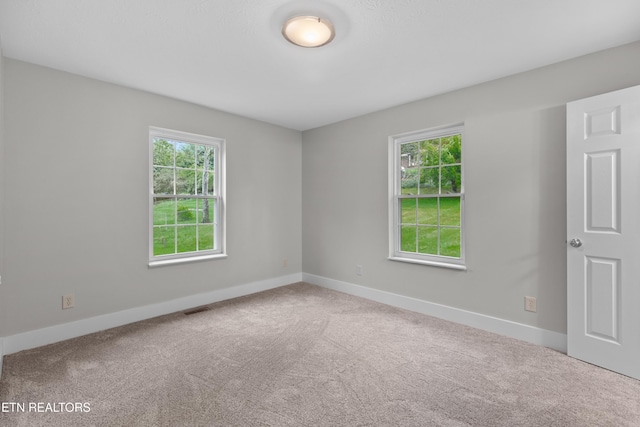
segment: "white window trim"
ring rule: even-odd
[[[149,126],[149,198],[148,202],[149,210],[148,243],[149,259],[148,263],[149,267],[156,267],[181,263],[226,258],[226,170],[226,140],[219,138],[151,126]],[[214,145],[216,152],[214,174],[214,183],[216,187],[214,192],[217,196],[216,210],[214,216],[217,222],[214,235],[215,241],[213,250],[154,256],[153,251],[153,200],[154,196],[153,181],[153,138],[162,138],[196,144]]]
[[[414,131],[390,136],[388,140],[388,204],[389,226],[389,260],[460,270],[467,270],[465,262],[465,206],[464,174],[465,164],[464,123],[456,124]],[[401,176],[400,145],[404,143],[424,140],[447,136],[461,133],[463,140],[461,167],[460,204],[461,208],[461,237],[460,258],[404,252],[400,250],[400,235],[399,231],[400,217],[398,206],[401,185],[399,177]]]

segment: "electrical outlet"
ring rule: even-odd
[[[527,296],[525,298],[525,309],[526,311],[535,312],[537,311],[537,302],[535,297],[531,297]]]
[[[283,268],[287,268],[288,264],[287,258],[283,258],[282,268],[283,266]]]
[[[358,276],[362,276],[363,274],[363,270],[362,265],[357,265],[356,268],[356,273]]]
[[[62,309],[68,309],[73,308],[75,303],[74,299],[74,294],[67,294],[62,297]]]

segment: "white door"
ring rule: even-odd
[[[567,225],[568,355],[635,378],[640,379],[640,86],[626,89],[584,99],[567,104]]]

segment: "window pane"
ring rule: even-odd
[[[461,134],[441,138],[442,143],[441,148],[441,164],[452,164],[461,163]]]
[[[177,253],[189,252],[193,252],[197,250],[196,241],[197,243],[196,234],[196,226],[177,226]]]
[[[416,226],[401,226],[401,241],[400,250],[407,252],[416,252]]]
[[[194,144],[185,143],[181,142],[176,142],[176,167],[195,169],[195,156],[196,156]]]
[[[419,226],[418,229],[418,252],[423,254],[427,254],[438,255],[438,227],[432,226]]]
[[[439,174],[439,167],[433,167],[431,168],[425,168],[421,169],[420,178],[420,194],[438,194],[439,190],[438,186]]]
[[[216,199],[212,198],[208,198],[206,199],[201,199],[197,200],[198,212],[198,250],[213,250],[215,241],[214,239],[215,225]]]
[[[179,199],[177,203],[177,224],[196,224],[196,199]]]
[[[164,226],[153,227],[153,252],[154,256],[171,254],[175,253],[175,226],[162,227]]]
[[[460,197],[440,197],[440,225],[460,226]]]
[[[153,186],[153,190],[154,194],[174,194],[174,181],[173,170],[172,168],[158,167],[154,167]]]
[[[413,142],[411,143],[406,143],[401,145],[401,165],[405,168],[409,168],[414,167],[418,165],[418,142]]]
[[[169,166],[173,167],[174,146],[173,143],[163,139],[154,138],[153,143],[153,164],[160,166]]]
[[[401,172],[401,194],[417,194],[419,168],[417,168],[418,158],[418,143],[416,142],[401,144],[400,148],[401,152],[400,160]]]
[[[209,173],[208,182],[208,190],[207,195],[214,195],[215,193],[215,183],[214,181],[215,175],[213,171]]]
[[[191,195],[196,194],[196,189],[195,184],[196,174],[194,170],[188,170],[176,169],[176,194],[186,194]]]
[[[197,173],[197,181],[196,190],[197,194],[206,195],[214,195],[214,172],[209,170],[204,170],[200,169]]]
[[[203,145],[197,145],[197,166],[199,170],[214,170],[214,161],[215,151],[214,147]]]
[[[441,174],[442,172],[441,180],[442,178],[441,190],[442,194],[455,193],[460,193],[461,173],[461,166],[447,166],[442,168]]]
[[[440,233],[440,255],[453,257],[460,258],[460,228],[441,228]]]
[[[418,223],[422,225],[438,225],[438,198],[422,198],[418,200]]]
[[[420,152],[421,166],[439,166],[440,144],[439,139],[431,139],[433,140],[421,141],[420,144]]]
[[[413,198],[409,199],[400,199],[401,209],[401,224],[416,224],[416,199]]]
[[[175,200],[166,198],[154,198],[153,211],[153,225],[171,225],[175,224]]]
[[[211,198],[201,199],[197,200],[198,212],[198,223],[210,224],[215,222],[215,199]]]
[[[415,167],[406,167],[401,173],[401,194],[418,194],[419,168]]]
[[[210,171],[214,171],[215,169],[215,155],[216,151],[212,146],[210,149],[210,154],[208,160],[209,160],[208,165],[209,165],[208,168]]]
[[[198,250],[210,250],[214,249],[214,224],[204,224],[198,226]]]

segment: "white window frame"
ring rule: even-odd
[[[226,143],[224,139],[150,126],[149,131],[149,242],[149,266],[154,267],[181,263],[223,258],[227,258],[226,249],[226,205],[225,201],[226,183],[225,167],[226,163]],[[169,140],[201,145],[208,145],[214,148],[214,184],[213,196],[201,195],[175,196],[177,201],[180,198],[198,199],[211,198],[215,199],[214,220],[214,249],[154,256],[154,198],[168,196],[164,194],[154,194],[153,182],[154,174],[154,141],[157,137]]]
[[[465,257],[465,229],[464,222],[465,212],[464,203],[465,199],[464,180],[465,155],[464,124],[459,122],[458,124],[443,126],[404,133],[390,136],[388,145],[389,153],[388,181],[389,237],[389,260],[462,270],[466,270]],[[460,258],[400,251],[401,238],[400,227],[401,222],[400,201],[402,197],[401,184],[401,144],[438,138],[461,134],[462,140],[460,198],[460,228],[461,232],[460,243]]]

